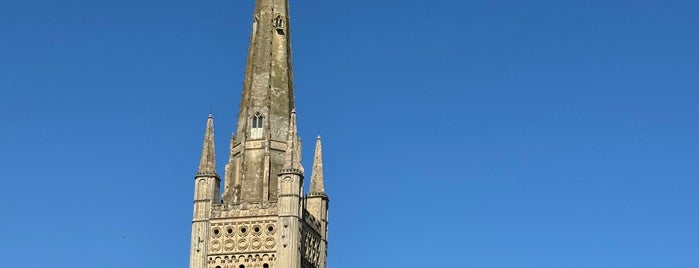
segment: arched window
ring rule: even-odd
[[[251,139],[260,139],[262,138],[263,130],[263,125],[264,117],[259,113],[254,113],[256,114],[252,116],[251,121],[251,127],[252,125],[250,136]]]
[[[278,34],[283,35],[284,35],[284,20],[281,16],[277,16],[273,21],[273,24]]]
[[[274,19],[273,24],[274,22],[274,27],[277,28],[283,28],[284,26],[284,22],[281,16],[278,16]]]
[[[245,268],[245,265],[242,265],[242,264],[238,267],[241,268]]]
[[[252,121],[252,128],[262,128],[263,126],[263,116],[258,113],[257,113],[253,116]]]
[[[263,263],[263,268],[269,268],[269,266],[266,262],[264,265]]]

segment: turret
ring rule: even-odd
[[[209,222],[212,204],[218,203],[219,196],[220,178],[216,171],[214,143],[214,137],[213,116],[209,115],[207,121],[199,167],[195,176],[194,197],[194,209],[192,225],[192,231],[190,255],[190,268],[206,268],[206,257],[208,250],[208,234],[210,226]]]
[[[302,212],[301,200],[303,184],[303,170],[300,163],[300,154],[298,146],[298,137],[296,133],[296,115],[293,109],[290,118],[289,131],[285,156],[284,166],[278,175],[278,185],[279,193],[278,197],[279,219],[279,223],[281,230],[279,235],[280,241],[277,248],[278,260],[277,267],[282,268],[300,268],[301,261],[300,246],[299,241],[302,241],[300,232]]]

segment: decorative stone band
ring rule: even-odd
[[[213,211],[226,210],[240,210],[261,209],[276,208],[278,203],[274,202],[269,202],[267,203],[250,203],[228,204],[227,203],[221,204],[215,204],[211,207]]]
[[[279,175],[294,174],[299,175],[303,177],[303,173],[300,169],[294,168],[283,168],[285,169],[281,169],[281,172],[280,170]]]
[[[329,198],[326,193],[320,192],[311,192],[306,195],[306,197],[320,197],[326,200],[330,199]]]
[[[215,172],[197,172],[195,176],[195,180],[196,178],[205,177],[214,177],[218,179],[220,179],[220,176]]]

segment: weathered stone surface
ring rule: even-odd
[[[190,268],[268,268],[272,267],[295,268],[326,268],[328,198],[324,191],[320,138],[317,142],[310,193],[303,196],[304,171],[301,162],[301,142],[297,135],[292,76],[288,4],[288,0],[256,0],[253,23],[237,128],[231,139],[229,149],[229,160],[225,167],[224,193],[220,195],[219,189],[221,181],[216,171],[214,155],[213,116],[208,117],[199,169],[195,178],[194,214],[192,228]]]

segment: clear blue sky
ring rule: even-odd
[[[296,96],[301,135],[305,143],[304,164],[309,171],[314,135],[324,135],[326,187],[331,197],[329,267],[473,267],[590,268],[699,267],[699,2],[695,0],[573,1],[543,1],[291,0]],[[211,108],[215,116],[219,168],[227,161],[228,138],[235,127],[252,14],[253,0],[162,1],[52,0],[16,1],[0,1],[0,168],[3,178],[0,184],[0,257],[3,267],[188,267],[193,184],[206,118]]]

